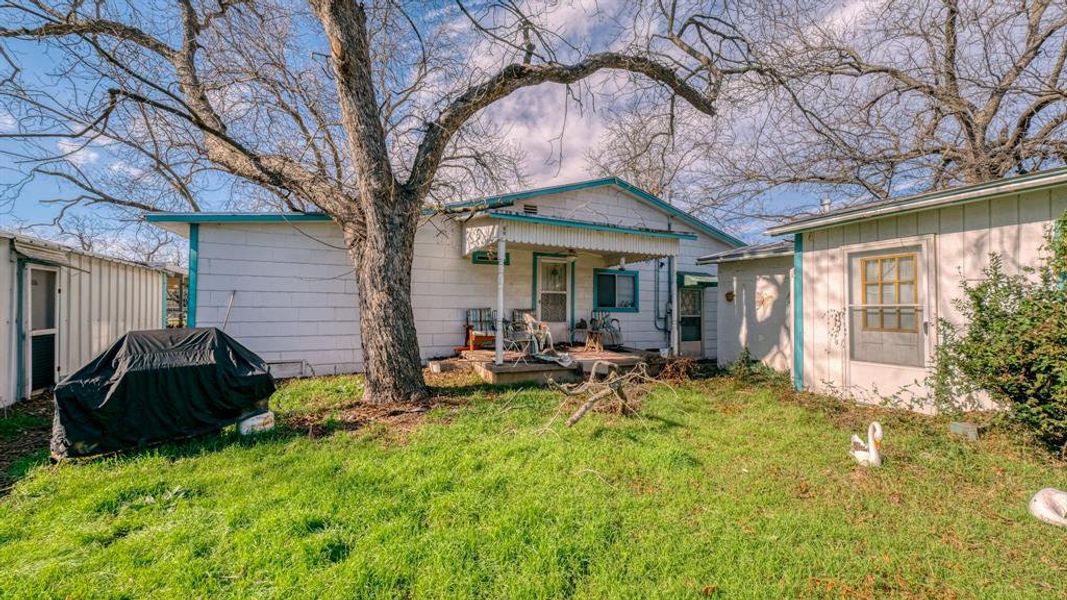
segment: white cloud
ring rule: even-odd
[[[9,113],[4,111],[0,111],[0,131],[14,131],[16,127],[16,121],[13,115]]]
[[[134,166],[124,161],[116,161],[107,166],[114,173],[124,175],[132,179],[136,179],[142,177],[145,173],[144,169]]]
[[[583,112],[567,97],[563,85],[545,84],[517,92],[491,106],[486,112],[486,116],[504,127],[507,139],[524,150],[528,158],[526,167],[532,185],[544,185],[579,180],[588,177],[585,153],[598,142],[604,127],[602,116],[591,110],[588,102]]]
[[[78,166],[83,166],[95,163],[101,155],[83,141],[72,139],[61,139],[56,145],[58,152],[62,154],[68,161]]]

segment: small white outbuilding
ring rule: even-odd
[[[65,246],[32,237],[0,232],[0,406],[6,406],[50,387],[91,359],[119,336],[131,330],[156,329],[166,326],[165,293],[167,277],[172,270],[75,250]]]
[[[981,280],[993,254],[1001,256],[1007,274],[1025,274],[1047,256],[1046,241],[1067,209],[1067,167],[998,180],[817,213],[768,229],[767,235],[792,237],[777,245],[746,247],[701,257],[696,264],[718,266],[720,303],[718,313],[718,360],[726,363],[746,346],[754,357],[782,370],[791,370],[795,388],[844,396],[867,402],[890,402],[922,410],[933,410],[930,382],[943,322],[963,326],[963,317],[955,302],[963,295],[961,283]]]

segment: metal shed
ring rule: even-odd
[[[165,292],[168,275],[173,275],[173,269],[152,266],[81,251],[33,237],[0,232],[0,406],[6,406],[48,388],[92,358],[120,335],[132,330],[157,329],[166,326]]]

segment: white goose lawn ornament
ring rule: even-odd
[[[883,435],[881,425],[877,422],[872,422],[868,429],[868,435],[866,444],[857,435],[853,434],[851,441],[851,448],[849,452],[861,466],[881,466],[882,460],[880,449]]]
[[[1038,519],[1047,523],[1067,528],[1067,492],[1052,488],[1044,488],[1036,493],[1029,502],[1029,512]]]

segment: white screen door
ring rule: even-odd
[[[565,342],[569,340],[569,289],[568,262],[564,260],[547,258],[540,258],[539,262],[538,283],[538,319],[547,323],[551,330],[554,343]]]
[[[871,400],[889,399],[907,402],[925,395],[923,383],[928,374],[927,366],[932,352],[930,326],[933,318],[929,279],[931,268],[927,244],[918,243],[875,249],[857,249],[846,253],[849,293],[847,356],[849,385],[855,395]]]

